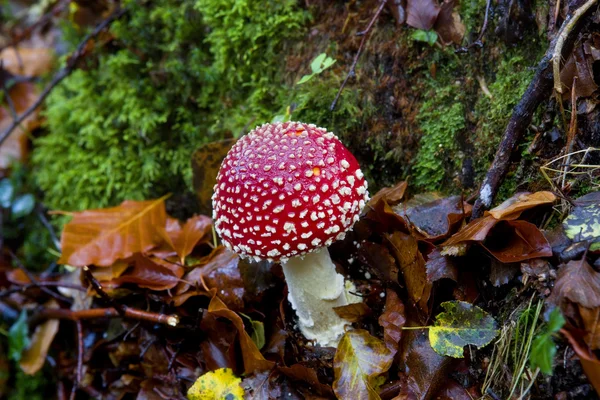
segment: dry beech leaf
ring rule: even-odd
[[[203,215],[197,215],[188,219],[183,225],[177,220],[171,217],[167,217],[165,240],[171,248],[178,256],[181,264],[184,264],[185,257],[189,255],[200,241],[203,238],[212,230],[212,219]],[[154,250],[150,252],[159,255]]]
[[[348,321],[353,323],[361,321],[362,319],[371,314],[371,310],[365,303],[359,302],[361,303],[353,303],[346,305],[333,308],[337,315],[342,318]]]
[[[49,72],[53,68],[54,57],[51,50],[47,48],[24,48],[11,46],[6,48],[0,52],[0,59],[4,68],[12,74],[22,76],[40,76]]]
[[[384,330],[384,342],[389,350],[394,354],[397,352],[399,343],[402,336],[402,328],[406,322],[404,305],[394,290],[387,289],[386,294],[386,302],[384,311],[380,316],[378,320],[379,324]]]
[[[512,220],[516,219],[521,215],[523,211],[533,208],[540,205],[549,205],[554,203],[557,198],[552,192],[546,191],[539,191],[541,192],[529,193],[520,193],[513,196],[494,208],[487,212],[486,215],[488,214],[499,220]]]
[[[246,374],[250,374],[256,371],[270,370],[275,364],[272,362],[265,359],[251,338],[245,330],[243,321],[239,315],[227,308],[227,307],[216,295],[212,298],[207,311],[211,314],[228,319],[232,322],[238,331],[244,366],[244,371]]]
[[[386,187],[378,191],[370,200],[368,204],[373,205],[383,199],[387,204],[395,204],[401,201],[404,196],[406,190],[408,185],[408,181],[403,181],[399,183],[392,187]]]
[[[37,326],[32,336],[30,345],[23,353],[19,364],[22,370],[28,375],[32,375],[39,371],[44,364],[50,346],[59,328],[59,319],[50,319]],[[45,304],[45,307],[50,308],[59,308],[58,304],[53,300]]]
[[[565,299],[587,308],[592,309],[600,306],[600,274],[594,270],[586,260],[573,260],[564,265],[559,269],[557,278],[549,300],[556,304],[560,304]]]
[[[74,266],[94,265],[99,266],[111,266],[116,260],[127,258],[136,253],[145,252],[161,244],[163,240],[166,217],[164,201],[169,196],[164,196],[158,199],[147,201],[125,201],[120,206],[103,209],[89,210],[73,213],[73,219],[65,226],[61,238],[62,256],[57,262]]]
[[[346,332],[340,341],[334,359],[334,378],[333,389],[338,398],[343,399],[370,400],[380,400],[375,380],[378,376],[389,370],[393,360],[393,354],[382,341],[372,336],[366,330],[359,329]]]
[[[419,250],[417,241],[413,236],[400,232],[395,232],[392,234],[385,234],[384,236],[388,242],[389,246],[397,261],[403,276],[408,292],[410,298],[419,306],[422,311],[427,312],[428,308],[428,301],[431,293],[432,283],[428,280],[425,265],[425,261]]]
[[[434,25],[440,11],[440,7],[436,0],[407,0],[406,13],[407,17],[405,22],[410,26],[419,29],[426,30],[430,30]]]
[[[36,128],[40,125],[39,111],[37,110],[30,115],[17,127],[12,131],[8,138],[4,141],[0,147],[0,169],[7,169],[13,161],[25,161],[28,155],[29,145],[28,133]],[[15,84],[10,90],[9,94],[17,114],[21,114],[32,105],[34,104],[38,97],[38,92],[33,83],[26,82]],[[12,124],[14,120],[10,108],[5,104],[0,107],[0,132],[6,131]]]

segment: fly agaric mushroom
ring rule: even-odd
[[[305,337],[325,346],[336,346],[348,323],[337,315],[332,308],[357,302],[357,296],[349,295],[349,287],[336,269],[327,249],[333,242],[344,238],[346,232],[352,228],[368,199],[367,183],[355,158],[333,133],[314,125],[294,122],[261,125],[241,138],[231,149],[221,165],[213,195],[213,216],[215,227],[225,246],[244,257],[281,263],[289,291],[288,299],[299,316],[298,326]]]

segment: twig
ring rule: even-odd
[[[386,4],[388,0],[380,0],[380,4],[373,17],[368,25],[365,30],[357,33],[358,36],[363,36],[357,52],[355,56],[352,64],[348,73],[343,82],[330,107],[330,111],[334,111],[335,108],[343,90],[348,81],[351,76],[355,76],[355,68],[368,36],[375,22],[379,16]]]
[[[580,7],[574,11],[574,13],[565,20],[561,28],[556,41],[552,58],[553,65],[554,85],[554,89],[557,93],[562,94],[563,90],[560,78],[560,66],[562,59],[562,51],[569,34],[572,32],[580,18],[586,13],[597,0],[589,0]]]
[[[126,306],[121,304],[117,302],[112,298],[104,291],[100,282],[96,279],[87,266],[83,266],[83,271],[86,278],[90,284],[96,292],[106,304],[113,306],[124,318],[125,314]]]
[[[558,36],[551,43],[546,53],[538,65],[533,78],[520,101],[515,108],[505,130],[500,144],[494,159],[479,190],[479,196],[474,205],[472,219],[483,216],[484,210],[489,209],[508,170],[510,159],[517,145],[521,140],[525,131],[530,124],[535,109],[545,100],[549,98],[552,92],[553,76],[552,62],[554,58]],[[575,40],[572,35],[566,35],[560,51],[569,50]],[[560,31],[565,32],[565,26],[572,20],[568,17]]]
[[[71,391],[70,400],[75,400],[76,392],[82,380],[83,360],[84,345],[83,344],[83,329],[81,321],[77,320],[76,322],[75,320],[77,332],[78,353],[77,357],[76,378]]]
[[[482,40],[487,28],[489,16],[489,12],[491,4],[491,0],[487,0],[483,24],[479,34],[476,40],[465,47],[462,47],[456,50],[455,53],[465,53],[471,48],[476,46],[480,48],[484,46]]]
[[[118,318],[122,315],[114,308],[99,308],[83,310],[75,310],[55,308],[41,308],[31,319],[35,321],[42,319],[63,319],[75,321],[88,319],[109,318]],[[167,325],[175,327],[179,324],[179,317],[176,315],[169,315],[151,312],[126,307],[124,318]]]
[[[28,290],[33,288],[50,287],[61,287],[73,289],[83,291],[87,291],[87,289],[79,285],[66,283],[50,281],[38,281],[38,282],[21,286],[3,290],[4,291],[0,291],[0,298],[6,297],[13,293],[24,292]]]
[[[97,36],[115,20],[121,17],[126,11],[126,9],[117,9],[106,19],[95,28],[94,31],[86,36],[66,62],[66,66],[57,73],[49,84],[44,89],[37,100],[17,118],[13,122],[0,136],[0,145],[3,143],[13,130],[17,127],[30,115],[37,109],[53,89],[57,85],[75,69],[80,58],[84,55],[88,42]]]

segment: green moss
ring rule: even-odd
[[[74,72],[49,96],[46,114],[49,134],[37,140],[33,156],[37,182],[46,195],[46,203],[51,208],[71,210],[108,206],[126,199],[142,199],[173,191],[185,190],[191,180],[190,154],[201,144],[229,133],[239,135],[251,125],[270,119],[279,110],[286,88],[279,76],[283,61],[281,55],[286,41],[302,33],[308,15],[291,0],[160,0],[139,5],[135,0],[126,0],[130,10],[126,17],[113,25],[114,46],[90,60],[87,67]]]

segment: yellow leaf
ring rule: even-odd
[[[221,368],[207,373],[199,377],[188,391],[187,396],[188,400],[243,400],[244,391],[240,385],[241,379],[235,376],[230,368]]]

